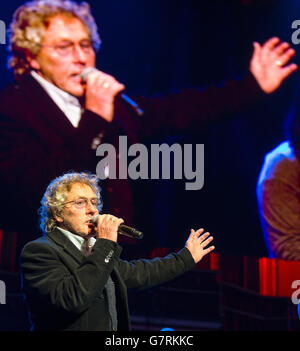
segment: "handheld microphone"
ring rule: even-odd
[[[138,116],[142,116],[144,113],[144,111],[140,108],[138,104],[126,95],[125,94],[121,94],[120,96],[122,100],[126,102],[135,112]],[[84,82],[88,81],[87,80],[87,76],[91,73],[99,70],[95,69],[97,68],[90,67],[88,67],[84,69],[79,75],[83,81]]]
[[[143,237],[143,233],[134,228],[128,226],[123,224],[120,224],[118,228],[118,233],[132,238],[138,239],[142,239]],[[97,226],[98,219],[99,213],[92,218],[92,222],[94,226]]]

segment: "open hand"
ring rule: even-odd
[[[254,47],[254,51],[250,63],[250,71],[254,76],[263,91],[267,93],[271,93],[278,89],[284,80],[297,70],[298,66],[294,63],[286,65],[295,54],[295,49],[290,48],[290,44],[286,42],[280,42],[280,38],[274,37],[265,42],[262,46],[256,42],[253,43]]]
[[[214,250],[215,247],[213,246],[206,248],[207,246],[213,239],[213,238],[208,231],[202,235],[201,235],[204,231],[204,229],[200,229],[196,231],[193,230],[195,229],[191,229],[191,232],[189,237],[185,245],[185,246],[190,252],[195,262],[196,263],[197,263],[207,254]]]

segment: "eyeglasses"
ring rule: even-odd
[[[74,53],[75,43],[67,41],[65,41],[61,43],[56,45],[42,45],[43,47],[47,47],[52,48],[61,56],[68,56]],[[88,40],[83,40],[77,45],[79,45],[81,49],[84,53],[89,54],[94,50],[93,43],[92,41]]]
[[[97,198],[88,199],[86,198],[78,198],[78,199],[71,201],[63,203],[66,204],[73,203],[75,207],[79,209],[86,208],[89,202],[93,207],[95,207],[97,208],[99,204],[99,199]]]

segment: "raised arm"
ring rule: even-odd
[[[214,246],[206,247],[213,239],[208,232],[202,235],[204,230],[201,229],[197,231],[192,230],[184,248],[177,253],[172,253],[162,258],[156,258],[152,260],[137,260],[128,262],[119,260],[117,263],[117,267],[127,287],[132,288],[145,288],[163,283],[180,275],[193,268],[195,264],[199,262],[203,257],[214,249]]]

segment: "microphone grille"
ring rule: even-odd
[[[98,214],[96,215],[92,218],[92,222],[94,226],[97,226],[98,217],[99,215]]]
[[[88,75],[92,72],[97,71],[97,69],[93,67],[88,67],[84,69],[79,75],[84,82],[86,82],[87,78]]]

